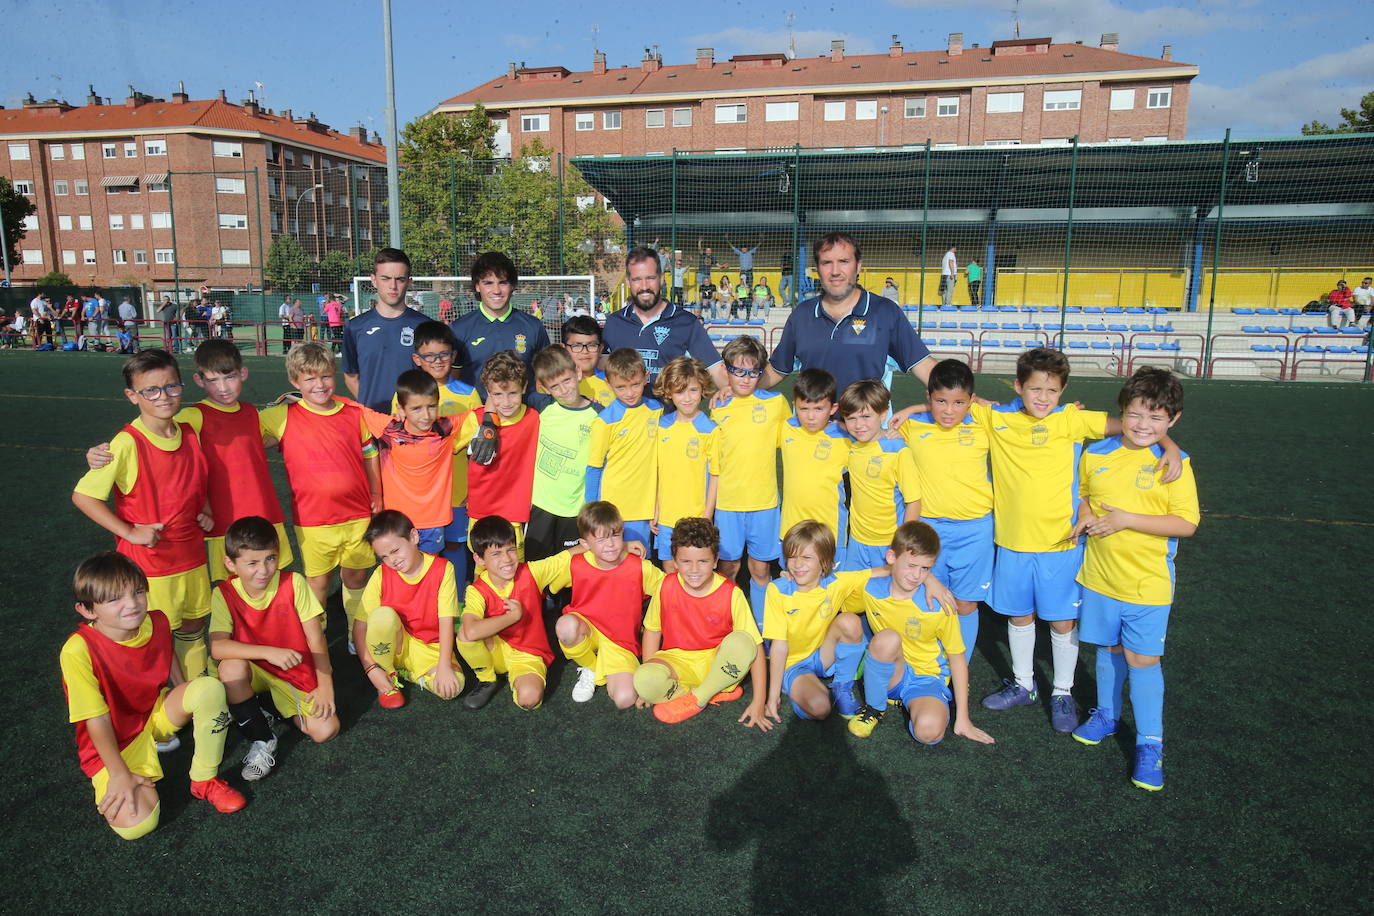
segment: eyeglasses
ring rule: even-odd
[[[570,351],[587,353],[599,350],[601,345],[595,342],[583,342],[579,343],[566,343],[565,345]]]
[[[452,361],[454,354],[450,351],[443,351],[441,352],[424,354],[418,353],[414,354],[422,361],[429,364]]]
[[[727,371],[732,375],[739,378],[760,378],[764,373],[763,368],[747,368],[730,365]]]
[[[138,395],[148,401],[152,402],[160,400],[164,397],[178,397],[185,387],[183,383],[173,383],[162,386],[151,386],[135,391]]]

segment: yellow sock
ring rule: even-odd
[[[589,637],[586,637],[574,645],[566,645],[560,641],[559,645],[566,657],[582,667],[594,669],[597,657],[596,652]]]
[[[207,664],[209,657],[208,648],[205,638],[205,628],[195,631],[178,630],[174,632],[174,651],[184,676],[188,681],[206,674]]]
[[[379,606],[369,613],[366,620],[366,644],[374,662],[389,674],[396,674],[395,655],[402,624],[396,610],[386,606]]]
[[[479,682],[489,683],[496,680],[496,673],[493,666],[492,654],[485,642],[481,640],[470,642],[459,640],[457,644],[459,653],[463,659],[473,670]]]
[[[198,677],[188,682],[182,698],[182,705],[191,716],[194,746],[190,769],[190,779],[197,782],[215,778],[222,760],[228,728],[231,723],[224,687],[220,681],[207,677]]]
[[[160,817],[160,800],[142,821],[130,826],[123,827],[111,825],[115,833],[123,839],[128,840],[138,839],[153,831],[158,825]]]
[[[353,623],[360,619],[360,608],[364,591],[362,588],[354,589],[343,585],[342,590],[342,603],[350,628]]]
[[[748,673],[758,651],[753,639],[746,633],[737,630],[725,635],[713,658],[711,666],[701,684],[694,690],[699,705],[704,707],[715,694],[731,689],[740,683]]]
[[[644,663],[634,672],[633,681],[637,693],[647,702],[653,704],[661,703],[673,698],[679,694],[681,687],[680,683],[668,666],[656,663]]]

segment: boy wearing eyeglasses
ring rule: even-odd
[[[616,399],[603,371],[598,368],[603,346],[602,330],[596,320],[587,314],[570,317],[562,326],[562,341],[572,358],[578,372],[578,385],[580,393],[604,408],[608,406]]]
[[[71,500],[82,513],[115,536],[117,550],[135,562],[148,575],[148,607],[165,612],[173,631],[175,655],[186,680],[205,674],[208,651],[202,634],[210,611],[210,586],[204,538],[212,527],[207,488],[207,463],[199,441],[191,425],[175,422],[184,386],[176,359],[164,349],[149,349],[133,355],[123,365],[124,393],[140,414],[110,440],[111,462],[100,469],[90,470],[77,482]]]
[[[721,356],[726,366],[730,399],[722,406],[712,410],[711,419],[717,424],[720,458],[715,520],[720,536],[719,573],[732,580],[747,552],[750,580],[750,603],[756,623],[761,625],[765,591],[772,577],[772,563],[780,558],[780,507],[775,456],[780,428],[792,414],[786,398],[777,392],[757,389],[767,362],[767,351],[756,337],[739,335],[726,345]]]

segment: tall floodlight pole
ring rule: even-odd
[[[0,255],[3,255],[3,261],[4,283],[7,288],[11,282],[11,267],[9,259],[7,238],[4,233],[4,220],[3,211],[0,211]]]
[[[385,113],[387,136],[387,176],[389,232],[389,245],[394,248],[402,248],[398,153],[398,142],[392,42],[391,7],[390,0],[382,0],[384,24],[384,63],[386,74],[386,106]]]

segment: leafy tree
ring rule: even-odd
[[[39,287],[66,287],[74,285],[69,275],[62,271],[54,270],[35,280],[35,285]]]
[[[18,244],[27,231],[23,228],[23,221],[36,212],[36,205],[24,195],[17,193],[9,179],[0,176],[0,219],[4,227],[4,237],[0,241],[9,253],[9,262],[12,267],[20,263]]]
[[[310,260],[300,243],[292,236],[282,235],[275,240],[269,249],[265,269],[266,277],[275,290],[288,291],[297,289],[312,266]]]
[[[326,253],[317,266],[317,274],[326,291],[335,292],[344,289],[353,275],[354,259],[342,251],[334,250]]]
[[[495,153],[494,137],[498,129],[486,114],[480,102],[472,111],[461,117],[438,114],[424,115],[408,123],[402,130],[398,150],[401,162],[407,166],[430,162],[446,163],[457,158],[490,159]]]
[[[1342,121],[1333,128],[1320,121],[1314,120],[1300,128],[1303,135],[1318,135],[1365,132],[1374,131],[1374,90],[1362,96],[1359,110],[1342,108],[1340,112]]]

